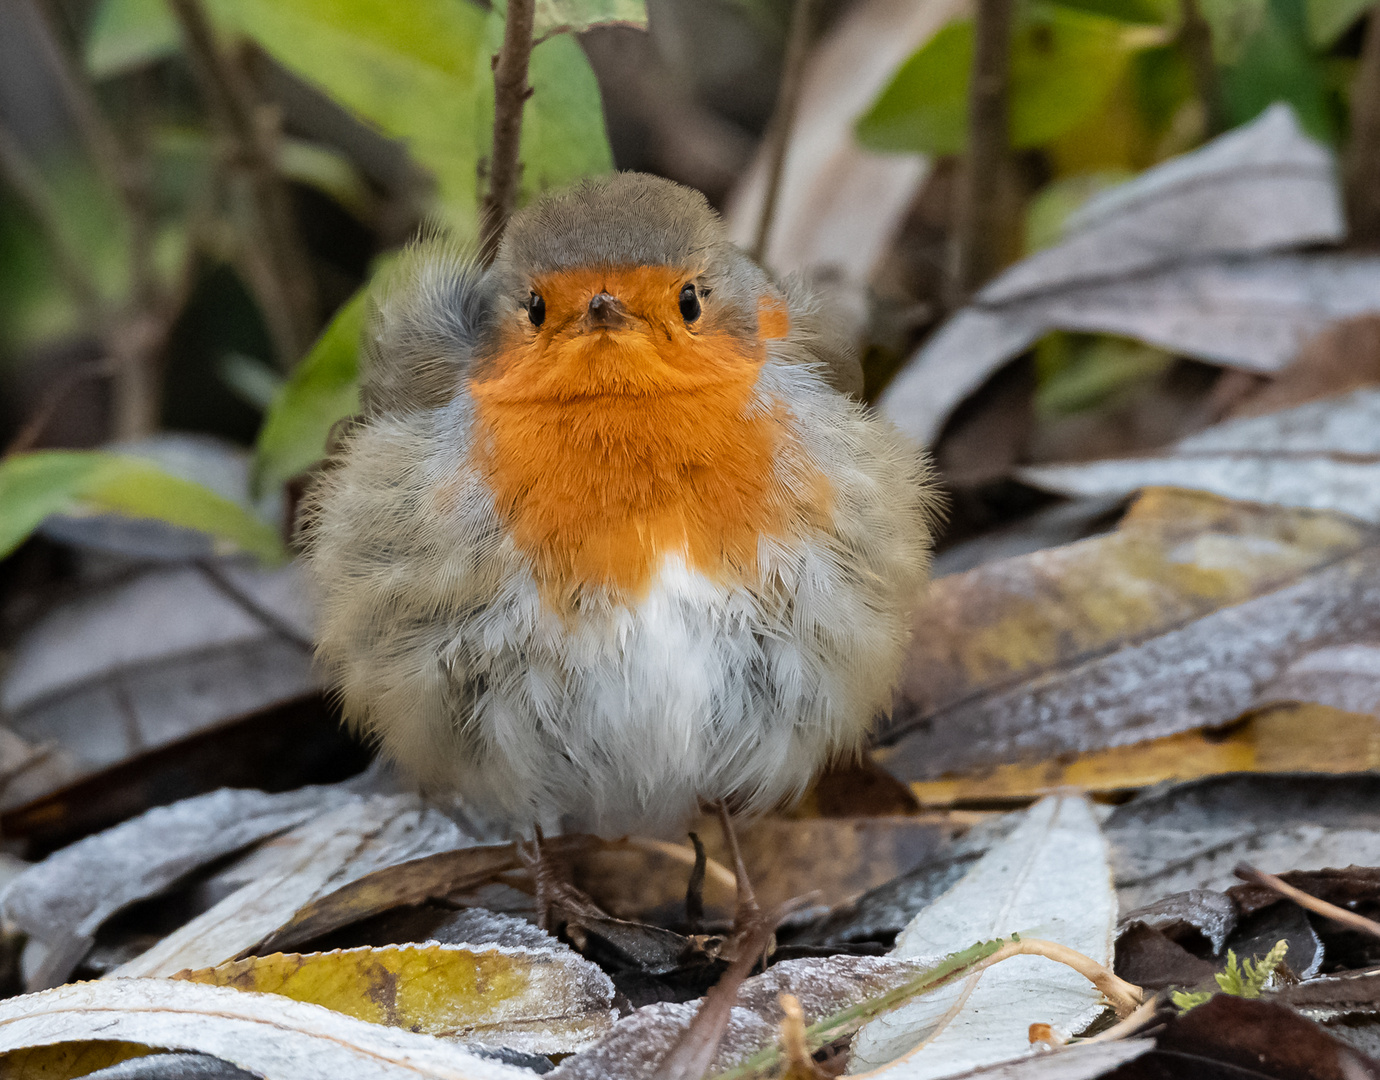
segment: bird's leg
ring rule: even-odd
[[[551,928],[550,914],[560,892],[561,878],[561,868],[555,865],[547,856],[544,844],[544,836],[540,825],[535,825],[534,830],[534,840],[524,856],[530,867],[534,884],[537,924],[540,929],[550,932]]]
[[[736,903],[733,927],[733,938],[738,939],[746,937],[762,920],[763,916],[745,867],[734,827],[725,800],[716,800],[714,804],[731,860],[735,879]]]

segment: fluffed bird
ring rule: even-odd
[[[538,201],[512,218],[493,265],[486,270],[444,242],[422,242],[405,255],[378,302],[366,335],[361,415],[308,504],[307,557],[321,599],[318,654],[339,689],[347,719],[427,789],[455,794],[471,814],[529,836],[534,828],[665,834],[683,826],[706,801],[754,813],[799,797],[825,762],[855,752],[889,702],[927,564],[936,497],[922,453],[847,393],[860,383],[858,362],[827,301],[798,279],[778,283],[727,240],[720,220],[700,194],[655,176],[626,173],[587,181]]]

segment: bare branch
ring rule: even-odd
[[[754,260],[760,264],[764,263],[779,198],[785,162],[796,117],[814,16],[815,0],[796,0],[792,13],[778,98],[767,138],[768,169],[764,196],[751,253]]]
[[[1009,163],[1009,87],[1013,0],[978,0],[975,21],[975,51],[968,106],[968,145],[958,183],[950,287],[950,306],[958,307],[1000,267],[1004,225],[1003,188]]]
[[[130,230],[130,270],[136,304],[147,307],[157,302],[157,282],[153,260],[153,219],[150,194],[151,174],[148,164],[126,148],[102,112],[90,83],[66,44],[59,27],[53,0],[31,0],[40,30],[39,37],[68,107],[97,167],[122,204]]]
[[[316,295],[310,268],[291,207],[287,190],[277,170],[278,140],[276,113],[260,106],[255,89],[243,69],[220,49],[212,27],[199,0],[169,0],[180,25],[189,62],[213,120],[228,141],[232,170],[245,180],[255,217],[255,245],[262,254],[250,256],[249,284],[266,316],[281,361],[288,366],[305,351],[317,327]]]
[[[1368,16],[1359,64],[1353,84],[1351,98],[1351,137],[1345,163],[1346,196],[1352,247],[1380,248],[1380,4],[1371,8]]]
[[[1305,909],[1333,920],[1351,928],[1375,937],[1380,937],[1380,923],[1316,897],[1288,884],[1276,876],[1259,870],[1242,862],[1235,867],[1234,873],[1240,879],[1269,889],[1294,902]]]
[[[88,271],[88,262],[71,243],[62,226],[56,203],[41,174],[12,132],[0,122],[0,174],[12,189],[42,233],[59,271],[80,308],[84,319],[92,328],[99,326],[104,313],[104,306],[94,280]]]
[[[1197,96],[1204,110],[1205,134],[1210,138],[1226,130],[1227,124],[1223,110],[1220,84],[1214,55],[1211,26],[1203,16],[1196,0],[1180,0],[1180,24],[1176,35],[1177,41],[1186,55]]]
[[[494,116],[492,149],[488,168],[489,186],[481,211],[481,259],[486,265],[492,261],[516,203],[521,171],[520,153],[523,110],[531,91],[527,81],[533,42],[535,0],[509,0],[506,14],[504,38],[500,52],[494,61]]]

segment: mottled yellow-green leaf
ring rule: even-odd
[[[155,1049],[145,1045],[116,1041],[75,1041],[15,1050],[0,1056],[0,1076],[19,1078],[23,1080],[71,1080],[128,1060],[156,1053]]]
[[[469,947],[432,943],[302,954],[279,953],[229,962],[218,967],[178,973],[176,979],[288,997],[297,1001],[320,1005],[362,1020],[434,1035],[491,1041],[540,1052],[568,1052],[592,1041],[612,1026],[612,983],[594,966],[569,949],[538,950],[492,946]]]
[[[0,462],[0,558],[12,551],[48,516],[58,513],[114,513],[136,518],[151,518],[212,535],[226,552],[243,551],[272,562],[284,558],[284,549],[274,528],[243,507],[197,483],[169,474],[147,461],[98,451],[44,451],[13,456]]]
[[[323,458],[330,429],[338,420],[359,410],[359,346],[367,311],[369,286],[365,286],[341,307],[272,402],[257,439],[253,469],[254,486],[259,493],[274,489]]]

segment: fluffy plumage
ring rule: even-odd
[[[308,531],[310,564],[323,599],[318,653],[342,692],[348,718],[426,785],[456,793],[472,810],[515,828],[574,826],[612,833],[677,829],[703,799],[723,798],[750,812],[798,796],[824,761],[857,748],[873,717],[887,708],[927,557],[934,499],[921,456],[887,425],[830,384],[830,372],[847,372],[850,360],[821,301],[798,282],[780,288],[724,239],[718,219],[699,195],[653,177],[628,174],[580,185],[515,217],[494,267],[484,273],[442,244],[423,245],[409,254],[371,322],[363,417],[316,492]],[[687,322],[676,300],[688,284],[702,300],[702,314]],[[546,318],[537,327],[526,306],[541,294]]]

